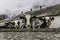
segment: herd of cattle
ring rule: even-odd
[[[17,29],[22,28],[20,29],[27,28],[34,28],[32,29],[39,28],[50,28],[48,27],[52,24],[51,23],[54,19],[54,17],[38,17],[34,16],[29,18],[24,17],[20,17],[20,19],[18,20],[11,21],[3,23],[6,25],[0,26],[0,28],[19,28]]]

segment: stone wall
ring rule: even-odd
[[[0,40],[60,40],[60,32],[0,32]]]

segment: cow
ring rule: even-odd
[[[50,24],[51,26],[51,21],[55,20],[54,19],[54,17],[40,17],[39,19],[43,21],[43,22],[40,26],[40,28],[49,28]]]

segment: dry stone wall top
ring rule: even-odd
[[[60,40],[60,35],[59,37],[60,33],[60,32],[0,32],[0,40]]]

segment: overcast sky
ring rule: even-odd
[[[26,11],[30,10],[30,7],[31,9],[33,5],[37,4],[41,5],[46,4],[47,6],[56,4],[60,4],[60,0],[0,0],[0,14],[5,13],[4,12],[5,10],[16,11],[16,10],[19,11],[17,10],[22,11]],[[1,12],[2,12],[3,13],[1,13]],[[13,13],[12,12],[12,14],[13,14]]]

